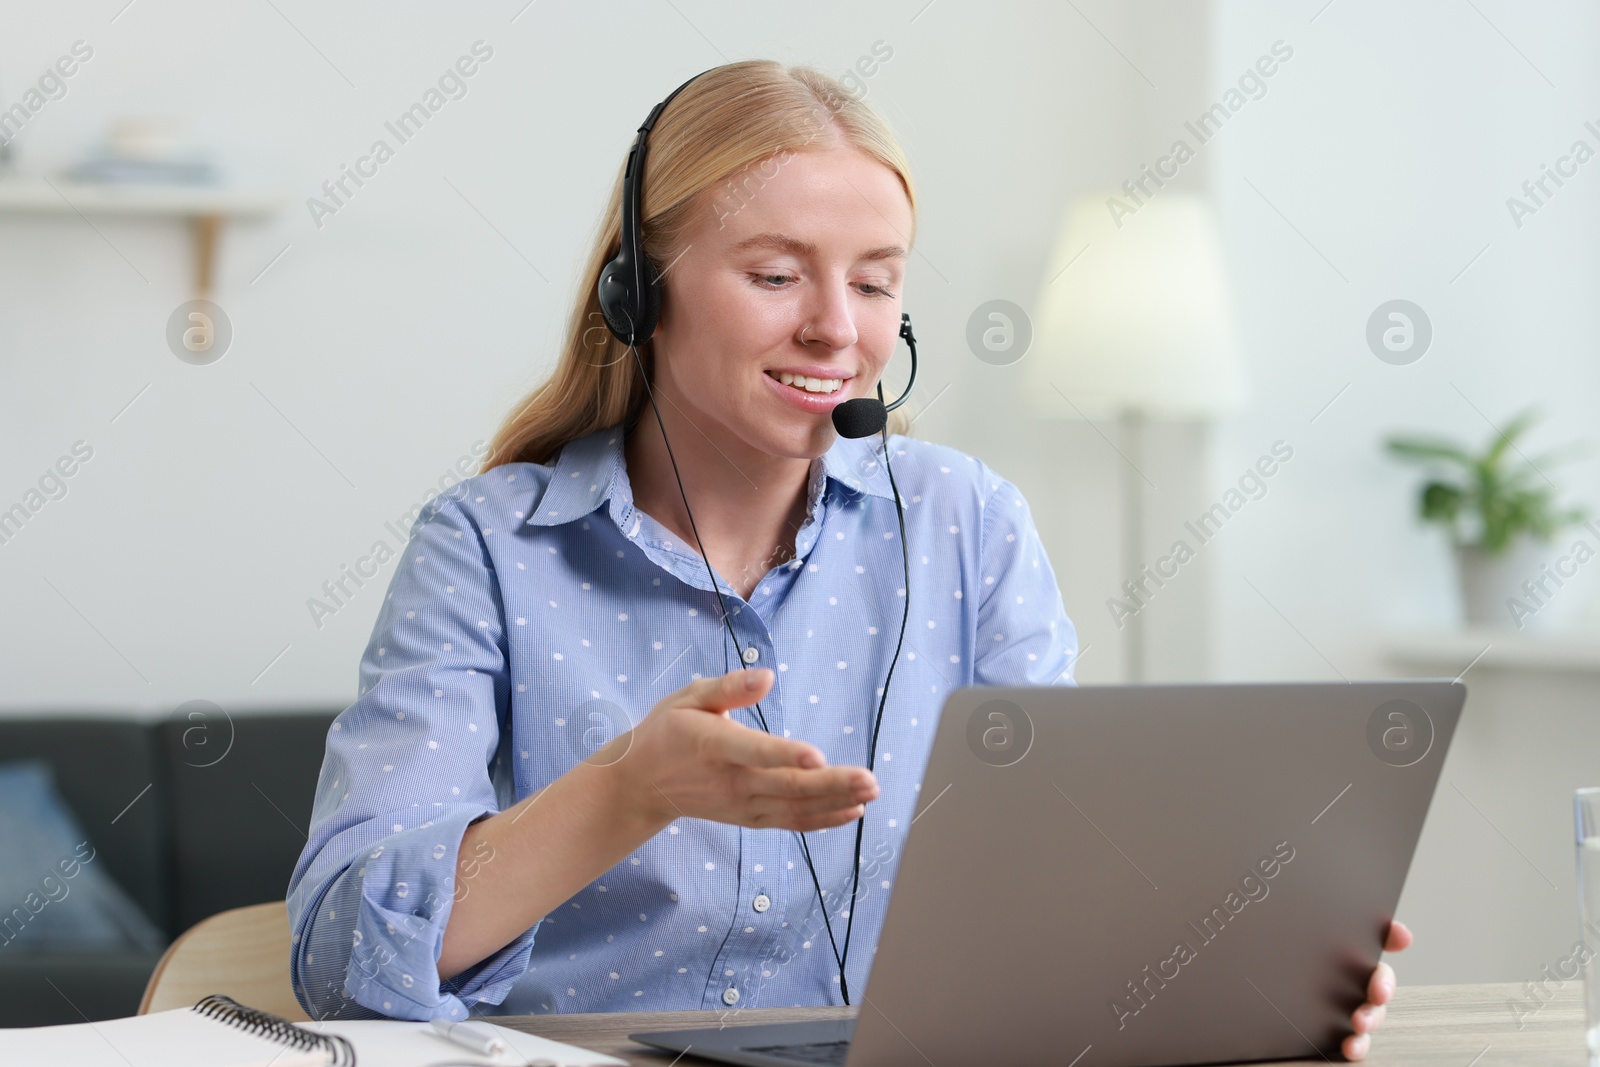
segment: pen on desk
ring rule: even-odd
[[[492,1055],[505,1051],[505,1042],[491,1030],[481,1025],[462,1022],[453,1023],[446,1020],[436,1018],[430,1021],[436,1032],[448,1040],[483,1054]]]

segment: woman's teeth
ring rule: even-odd
[[[842,387],[842,379],[820,379],[812,377],[797,376],[788,372],[771,373],[767,373],[785,385],[789,385],[807,392],[825,394],[833,393]]]

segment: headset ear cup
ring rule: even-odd
[[[650,339],[659,320],[661,301],[661,289],[659,281],[654,280],[654,266],[646,256],[643,290],[637,295],[633,292],[634,272],[628,248],[623,247],[601,271],[597,287],[597,296],[603,317],[614,336],[624,343],[640,346]]]
[[[632,270],[627,249],[623,248],[601,271],[597,288],[597,296],[603,318],[613,335],[625,343],[629,343],[640,318],[631,289]]]

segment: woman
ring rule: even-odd
[[[605,329],[595,290],[620,243],[621,177],[585,272],[559,366],[502,427],[481,474],[429,504],[415,524],[362,664],[360,697],[331,728],[309,841],[290,883],[296,993],[313,1017],[460,1018],[464,1015],[839,1003],[864,985],[939,708],[950,689],[979,684],[1070,684],[1077,639],[1026,504],[1016,487],[968,455],[906,437],[899,410],[891,414],[892,475],[903,502],[912,599],[910,625],[895,657],[906,590],[899,523],[879,437],[839,438],[828,414],[843,399],[873,395],[898,340],[903,276],[914,230],[914,194],[905,159],[882,121],[831,77],[759,60],[725,65],[695,79],[659,115],[643,177],[643,247],[663,272],[660,323],[636,354]],[[1393,980],[1381,964],[1345,1052],[1360,1056]]]

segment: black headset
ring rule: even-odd
[[[660,276],[645,254],[641,233],[643,174],[650,132],[667,105],[701,74],[693,76],[654,107],[640,127],[628,156],[623,180],[620,248],[601,271],[598,283],[598,301],[609,332],[633,352],[675,473],[697,546],[701,543],[638,347],[650,339],[660,316]],[[872,771],[887,691],[905,634],[910,602],[909,558],[902,505],[889,460],[887,413],[905,402],[915,381],[917,363],[916,344],[909,315],[903,313],[899,335],[907,341],[911,356],[911,372],[903,395],[886,405],[880,378],[876,398],[862,397],[844,401],[832,410],[832,419],[839,436],[855,439],[879,433],[883,440],[883,458],[897,512],[906,582],[906,595],[899,640],[887,674],[869,743],[867,768]],[[834,937],[826,903],[804,834],[795,831],[812,880],[839,971],[842,999],[847,1006],[851,1003],[845,968],[858,888],[865,813],[857,820],[850,905],[842,951]],[[732,626],[714,572],[702,553],[723,620],[742,663],[744,650]],[[761,728],[771,734],[758,701],[754,706]]]

